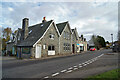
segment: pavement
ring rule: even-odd
[[[3,70],[2,75],[3,78],[74,78],[78,77],[79,78],[83,78],[96,74],[104,72],[108,70],[114,69],[119,67],[117,66],[118,62],[118,55],[117,53],[113,54],[112,51],[113,50],[101,50],[99,51],[89,51],[84,53],[86,54],[80,54],[68,56],[62,57],[53,58],[40,60],[3,60],[2,66]],[[110,54],[110,53],[114,55],[108,55],[108,53]],[[79,64],[81,64],[82,67],[81,68]],[[86,63],[87,61],[87,65]]]

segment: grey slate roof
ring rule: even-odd
[[[27,38],[19,43],[18,44],[17,46],[23,46],[21,47],[25,46],[23,47],[27,46],[31,46],[32,47],[42,36],[49,26],[53,20],[48,21],[43,23],[38,24],[28,27],[29,31],[31,31],[31,32],[27,37]]]
[[[56,24],[57,27],[60,34],[60,36],[65,27],[68,22],[69,21],[61,23]]]

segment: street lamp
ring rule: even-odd
[[[113,47],[113,34],[111,34],[112,44]]]

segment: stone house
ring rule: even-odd
[[[72,53],[75,53],[80,52],[78,44],[79,37],[76,27],[75,29],[71,29],[72,31]]]
[[[35,58],[39,58],[49,56],[55,55],[59,54],[59,37],[60,35],[56,26],[56,25],[53,20],[47,21],[45,20],[45,16],[44,19],[42,22],[42,23],[31,26],[27,25],[29,24],[29,20],[27,18],[23,19],[23,24],[22,29],[20,33],[20,41],[17,45],[18,56],[21,57],[29,58],[30,57]]]
[[[56,24],[55,24],[54,20],[46,21],[45,17],[44,17],[41,23],[35,25],[29,26],[29,20],[28,18],[24,18],[22,21],[22,29],[18,28],[17,32],[15,34],[14,40],[14,44],[16,47],[14,52],[16,52],[17,56],[20,58],[31,58],[29,57],[36,58],[47,57],[57,55],[70,54],[80,52],[81,49],[80,45],[86,44],[86,41],[80,42],[81,41],[77,32],[77,29],[71,29],[68,21]],[[84,51],[86,51],[86,47],[85,45]]]
[[[60,54],[68,54],[72,53],[72,41],[71,40],[72,36],[72,32],[69,24],[68,21],[66,22],[56,24],[57,27],[59,31],[60,35],[59,39],[60,43],[59,41],[60,50]]]
[[[78,42],[80,47],[79,48],[80,51],[87,51],[88,48],[86,47],[88,47],[86,39],[87,38],[83,38],[82,34],[80,38],[79,36],[79,41]]]

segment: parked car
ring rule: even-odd
[[[97,49],[93,47],[94,48],[90,48],[90,51],[95,51]]]

